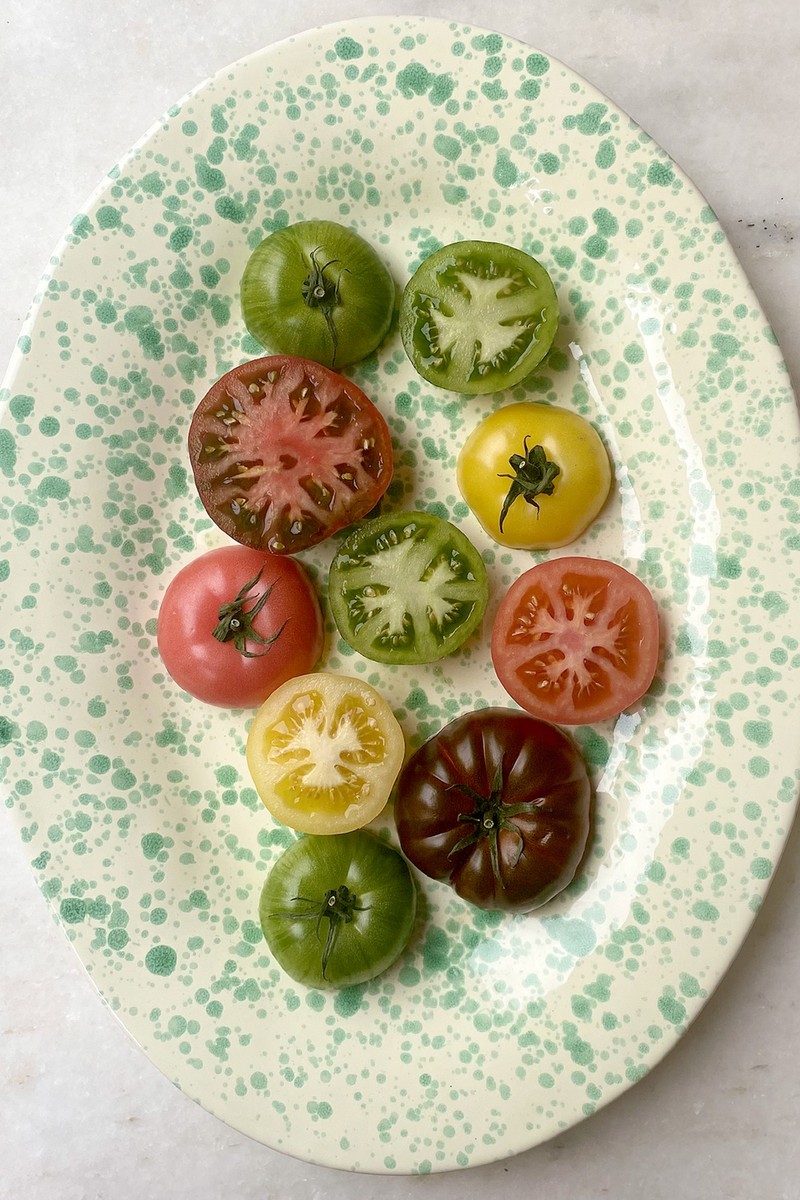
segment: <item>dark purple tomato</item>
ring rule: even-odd
[[[587,845],[591,826],[592,788],[582,756],[569,735],[555,726],[516,710],[490,708],[468,713],[454,720],[415,752],[400,775],[395,803],[395,815],[401,848],[412,864],[431,878],[449,883],[462,898],[481,908],[525,912],[540,907],[565,888],[576,875]]]

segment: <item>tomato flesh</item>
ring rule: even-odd
[[[273,353],[301,355],[333,368],[359,361],[379,346],[389,330],[395,306],[395,285],[389,271],[370,244],[352,230],[328,220],[309,220],[290,225],[269,235],[254,250],[247,263],[241,283],[242,311],[248,329],[258,342]]]
[[[272,869],[262,889],[259,910],[262,931],[276,961],[294,980],[309,987],[346,987],[365,982],[388,969],[405,950],[413,930],[416,908],[416,890],[407,864],[393,847],[363,830],[329,838],[304,835],[285,852]]]
[[[558,325],[558,303],[553,284],[544,266],[519,249],[495,242],[463,241],[440,248],[422,263],[404,288],[400,311],[400,331],[406,353],[421,376],[439,387],[467,394],[492,393],[520,382],[540,363],[551,347]]]
[[[369,512],[390,484],[393,452],[388,427],[380,412],[356,385],[315,362],[286,356],[270,356],[243,364],[220,378],[196,407],[189,433],[189,453],[199,496],[211,519],[238,542],[277,554],[294,553],[312,546]]]
[[[531,569],[517,579],[500,604],[493,627],[491,653],[497,675],[508,693],[531,715],[569,725],[585,724],[614,717],[642,697],[654,679],[659,654],[659,621],[655,600],[642,582],[617,564],[597,559],[572,557],[549,560]]]
[[[246,752],[248,766],[261,800],[276,819],[300,832],[323,834],[345,833],[367,824],[384,809],[405,754],[404,735],[390,707],[377,691],[363,680],[319,671],[290,681],[274,691],[258,712],[249,731]]]
[[[251,707],[261,704],[272,691],[292,677],[310,672],[322,654],[324,630],[320,605],[310,580],[299,562],[232,544],[212,550],[187,563],[169,583],[159,609],[157,636],[159,652],[169,675],[183,690],[206,703],[227,707]],[[238,622],[244,636],[236,637],[236,626],[221,637],[220,622],[227,607],[229,619]],[[244,590],[239,604],[235,597]]]
[[[371,660],[389,663],[424,663],[439,660],[462,646],[479,625],[487,606],[488,576],[479,553],[459,529],[435,515],[422,512],[391,513],[363,523],[350,533],[341,545],[331,565],[328,594],[334,618],[342,636],[352,648]]]
[[[462,898],[479,907],[525,912],[543,905],[572,881],[583,857],[589,836],[592,797],[589,777],[579,751],[564,730],[515,710],[492,708],[463,714],[420,747],[405,765],[398,783],[394,809],[401,848],[414,866],[433,878],[450,884]]]

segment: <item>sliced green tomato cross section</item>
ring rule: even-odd
[[[405,288],[400,309],[400,329],[405,349],[417,371],[430,383],[462,393],[491,393],[520,382],[535,368],[551,347],[558,324],[558,301],[547,270],[534,258],[515,248],[500,243],[469,241],[442,247],[422,263]]]
[[[357,527],[341,546],[330,568],[329,597],[334,618],[343,638],[354,649],[371,660],[388,663],[419,664],[439,660],[459,648],[482,621],[488,597],[488,582],[485,567],[476,549],[456,527],[431,513],[409,512],[378,517]]]
[[[430,306],[430,319],[441,356],[449,355],[453,371],[468,375],[474,370],[476,359],[478,367],[490,365],[501,356],[510,354],[531,317],[532,299],[529,288],[520,290],[519,281],[512,273],[482,279],[463,270],[456,273],[460,291],[453,290],[447,309]],[[491,312],[494,319],[488,323],[486,314]]]

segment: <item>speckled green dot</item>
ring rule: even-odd
[[[167,945],[159,944],[150,948],[145,957],[145,966],[150,973],[156,976],[168,976],[172,974],[177,964],[177,955],[175,950]]]

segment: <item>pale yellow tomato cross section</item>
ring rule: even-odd
[[[321,672],[289,681],[273,693],[259,710],[248,735],[247,762],[263,804],[282,822],[303,832],[329,833],[350,831],[368,822],[384,807],[404,757],[405,745],[402,730],[387,703],[363,680]]]

